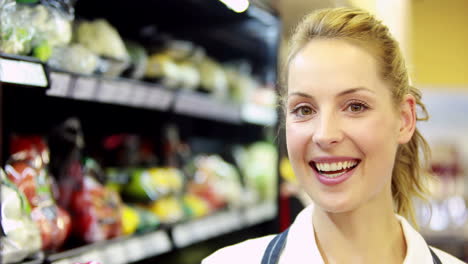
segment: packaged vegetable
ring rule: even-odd
[[[69,46],[58,46],[53,48],[51,56],[49,59],[48,63],[51,67],[69,72],[88,75],[93,73],[97,70],[99,63],[99,57],[94,53],[89,50],[83,46],[79,44],[73,44]]]
[[[277,167],[272,165],[278,163],[278,155],[276,147],[272,144],[268,142],[256,142],[246,147],[237,150],[236,159],[243,174],[247,188],[256,193],[258,200],[265,201],[275,201],[277,194]]]
[[[3,231],[2,235],[0,237],[0,242],[2,246],[2,250],[0,252],[2,263],[13,263],[20,262],[29,256],[41,249],[41,239],[40,232],[38,228],[31,218],[30,211],[31,210],[26,197],[21,193],[13,183],[9,181],[3,171],[0,168],[1,208],[1,227]]]
[[[23,55],[28,55],[34,48],[33,55],[44,61],[46,61],[50,56],[52,48],[58,45],[65,45],[69,43],[72,35],[71,22],[73,19],[73,15],[65,15],[52,5],[36,4],[23,4],[10,0],[5,0],[0,3],[0,16],[2,19],[0,22],[0,51],[7,53]],[[44,3],[53,1],[44,1]]]
[[[125,45],[128,52],[130,56],[131,63],[130,67],[126,71],[126,75],[131,78],[135,79],[139,79],[143,78],[147,67],[148,59],[148,55],[144,47],[139,44],[135,42],[129,41],[125,41]]]
[[[187,192],[203,199],[210,205],[211,210],[216,210],[228,205],[232,207],[239,207],[242,203],[242,187],[239,175],[236,169],[230,164],[226,162],[220,157],[216,155],[200,155],[195,157],[193,162],[189,165],[186,171],[190,176],[187,185]]]
[[[86,242],[95,242],[111,238],[121,234],[121,201],[119,195],[113,190],[104,187],[105,181],[105,176],[98,163],[89,158],[82,161],[82,150],[84,146],[83,134],[79,120],[71,118],[55,128],[50,137],[51,153],[51,162],[54,176],[56,176],[59,187],[59,201],[72,213],[74,235],[82,240]]]
[[[129,56],[124,44],[117,30],[104,19],[98,19],[93,21],[83,21],[79,23],[76,32],[76,41],[95,53],[101,56],[127,62],[129,61]]]
[[[163,223],[169,224],[177,222],[183,219],[185,215],[182,202],[175,196],[168,196],[159,199],[155,201],[150,205],[150,209],[158,218]]]
[[[68,213],[58,206],[56,204],[52,191],[52,182],[48,170],[49,154],[47,146],[42,138],[37,136],[22,137],[20,136],[13,136],[11,143],[11,149],[13,153],[7,163],[5,169],[8,177],[25,195],[31,207],[31,217],[38,226],[41,233],[42,243],[42,249],[46,251],[53,251],[58,249],[62,246],[69,234],[70,228],[70,217]]]

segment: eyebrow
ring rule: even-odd
[[[372,90],[365,87],[354,87],[356,88],[351,88],[341,92],[336,95],[340,97],[345,95],[354,93],[360,91],[365,91],[370,93],[375,94],[375,91]],[[309,94],[301,92],[295,92],[288,94],[288,98],[292,96],[297,96],[309,98],[313,99],[313,96]]]

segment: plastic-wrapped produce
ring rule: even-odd
[[[23,9],[17,5],[14,0],[4,0],[0,2],[0,51],[6,53],[24,55],[29,53],[32,48],[32,41],[36,30],[30,22],[31,18],[27,17],[28,15],[23,13]]]
[[[81,188],[73,192],[70,207],[73,217],[73,230],[75,235],[81,238],[88,243],[100,241],[115,237],[120,235],[122,231],[121,214],[122,205],[119,195],[114,191],[103,186],[97,179],[96,170],[99,170],[97,163],[90,159],[85,162],[83,180]]]
[[[123,195],[130,200],[138,202],[147,202],[154,201],[162,197],[170,194],[179,193],[182,189],[182,184],[183,178],[182,174],[178,169],[172,168],[151,168],[149,169],[135,169],[131,174],[130,181],[123,189]]]
[[[251,98],[255,90],[260,85],[250,76],[251,72],[249,63],[244,62],[232,64],[225,67],[225,71],[229,85],[230,95],[233,100],[239,103],[247,103]]]
[[[64,207],[71,213],[73,221],[72,223],[74,235],[86,242],[94,242],[103,240],[118,236],[121,232],[121,203],[120,198],[116,192],[103,186],[105,178],[99,165],[93,159],[86,159],[84,165],[82,163],[82,156],[81,152],[84,145],[83,135],[80,123],[77,119],[71,118],[56,128],[50,138],[51,154],[51,167],[59,185],[59,200]]]
[[[195,64],[187,60],[188,61],[183,61],[178,64],[180,72],[180,86],[185,89],[193,90],[197,88],[200,84],[201,79],[199,71],[196,69]]]
[[[222,67],[217,63],[213,60],[207,57],[205,57],[198,65],[200,73],[201,79],[201,86],[206,90],[211,93],[216,97],[222,99],[226,99],[228,95],[228,81],[225,73]]]
[[[127,50],[130,56],[131,62],[131,64],[129,68],[126,72],[129,77],[135,79],[139,79],[143,78],[147,67],[148,59],[148,55],[144,47],[137,43],[130,41],[126,41],[125,44]]]
[[[56,205],[52,192],[52,184],[48,172],[47,163],[49,159],[47,147],[43,140],[40,137],[33,136],[29,137],[13,137],[11,146],[14,153],[9,159],[5,168],[8,177],[18,188],[26,196],[30,206],[32,207],[31,216],[38,226],[41,233],[42,243],[42,249],[48,251],[56,250],[62,246],[68,236],[70,229],[70,216],[63,209]]]
[[[152,230],[154,230],[159,226],[160,222],[160,221],[155,214],[150,211],[149,209],[137,206],[133,207],[133,209],[137,212],[139,217],[139,221],[138,226],[136,232],[144,232]]]
[[[0,1],[0,17],[3,17],[0,21],[0,51],[7,53],[25,55],[29,54],[32,49],[34,49],[33,55],[44,61],[48,59],[54,46],[69,44],[72,35],[71,22],[74,16],[70,15],[65,15],[57,9],[50,5],[44,5],[40,4],[32,5],[23,5],[11,0]]]
[[[164,85],[170,88],[176,88],[179,84],[180,72],[180,68],[170,55],[165,53],[158,53],[150,56],[148,62],[147,68],[146,70],[145,77],[151,79],[160,79]]]
[[[65,16],[55,8],[50,7],[42,5],[37,5],[29,11],[32,14],[30,23],[35,27],[36,31],[35,40],[36,44],[47,41],[50,46],[66,45],[71,41],[72,37],[72,31],[71,18]]]
[[[112,77],[118,76],[130,65],[130,58],[124,43],[117,30],[104,19],[99,19],[92,21],[83,21],[78,24],[75,34],[76,41],[94,53],[100,56],[98,62],[97,73]]]
[[[18,190],[16,186],[7,179],[3,171],[0,168],[1,204],[1,222],[3,233],[0,237],[0,243],[2,247],[0,254],[3,263],[14,263],[19,262],[34,253],[40,250],[41,246],[41,238],[39,230],[36,225],[32,220],[30,214],[30,208],[26,197]]]
[[[150,205],[150,209],[158,218],[163,223],[169,224],[170,223],[174,223],[184,219],[185,215],[182,202],[178,198],[174,196],[169,196],[158,199]]]
[[[276,147],[272,144],[267,142],[257,142],[236,152],[236,159],[244,176],[245,184],[249,190],[255,192],[257,199],[265,201],[275,201],[277,192],[277,168],[271,164],[277,164],[278,160],[278,155]]]
[[[91,22],[84,21],[79,23],[76,32],[76,39],[78,43],[80,43],[95,53],[101,56],[107,57],[127,62],[129,60],[129,56],[125,47],[124,43],[119,34],[117,30],[109,24],[106,20],[102,19],[98,19]]]
[[[215,210],[227,205],[234,207],[240,206],[242,203],[242,187],[239,175],[236,169],[230,164],[221,159],[221,157],[214,155],[208,156],[202,155],[196,157],[191,165],[193,167],[186,170],[192,176],[187,185],[188,193],[202,198],[207,201],[210,206],[211,210]]]
[[[99,57],[95,54],[86,48],[79,44],[73,44],[69,46],[60,46],[53,48],[52,54],[48,62],[49,65],[55,68],[75,73],[84,74],[91,74],[98,68]]]

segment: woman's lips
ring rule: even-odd
[[[360,165],[360,160],[355,159],[331,158],[319,158],[309,162],[309,164],[318,180],[324,185],[331,186],[339,184],[345,181],[351,177],[356,169]],[[349,160],[357,161],[357,164],[353,167],[342,170],[335,172],[320,172],[317,168],[314,161],[323,162],[336,162],[351,161]]]

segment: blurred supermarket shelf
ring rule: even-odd
[[[217,100],[204,94],[192,92],[180,92],[175,103],[174,110],[176,113],[183,114],[190,116],[213,119],[219,121],[224,121],[236,124],[237,123],[241,123],[240,113],[239,109],[237,105],[233,103]]]
[[[148,233],[122,237],[110,240],[92,244],[50,255],[46,257],[46,262],[56,264],[71,264],[79,262],[97,261],[101,263],[112,264],[120,264],[134,262],[163,254],[175,249],[181,248],[216,237],[220,236],[258,224],[273,220],[277,214],[277,205],[273,202],[267,202],[256,205],[247,208],[231,209],[221,211],[200,219],[192,220]]]
[[[107,103],[139,108],[163,111],[172,111],[178,114],[235,124],[241,124],[246,123],[267,126],[272,126],[276,124],[277,118],[276,109],[259,105],[251,104],[246,104],[242,105],[229,101],[220,100],[208,94],[196,92],[170,90],[157,85],[128,79],[109,79],[90,76],[85,76],[60,72],[50,72],[51,87],[45,93],[50,96],[103,103]]]
[[[275,107],[268,107],[251,103],[240,104],[224,100],[220,100],[208,94],[196,92],[170,90],[153,83],[148,83],[124,78],[111,79],[103,77],[80,75],[57,71],[51,71],[41,62],[29,57],[0,54],[0,83],[14,86],[47,88],[46,95],[56,97],[100,103],[113,104],[144,109],[163,111],[172,111],[178,114],[235,124],[247,123],[265,126],[274,126],[278,120]]]

